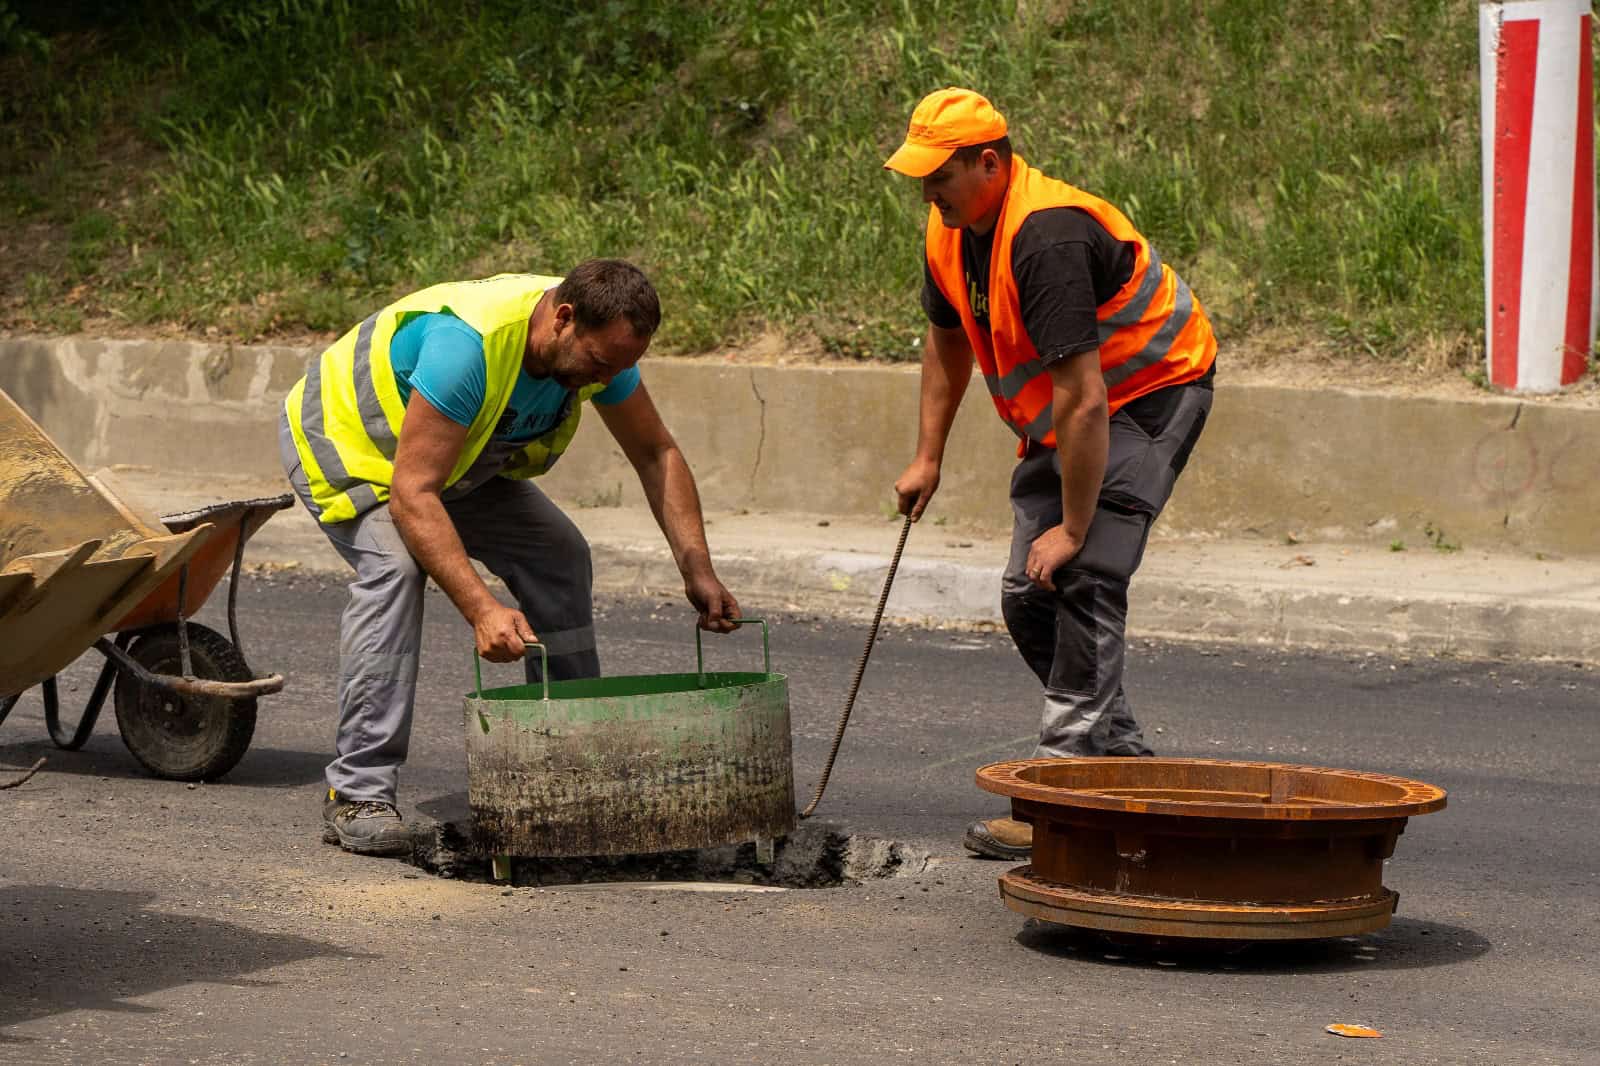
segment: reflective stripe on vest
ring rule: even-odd
[[[405,413],[389,358],[391,338],[405,321],[422,313],[449,312],[474,328],[484,340],[486,391],[484,403],[468,428],[465,445],[445,484],[455,484],[483,451],[510,399],[525,353],[529,318],[540,297],[562,279],[533,275],[499,275],[484,280],[437,285],[405,297],[364,320],[321,354],[287,396],[285,407],[294,441],[323,524],[349,520],[388,500],[399,429]],[[598,384],[577,390],[556,427],[523,447],[501,472],[506,477],[533,477],[548,471],[575,436],[584,401],[605,386]]]
[[[1117,294],[1096,310],[1101,364],[1110,412],[1156,389],[1198,379],[1212,365],[1216,347],[1209,321],[1186,283],[1166,264],[1119,210],[1103,200],[1042,174],[1014,155],[1007,192],[996,227],[989,273],[989,328],[979,327],[971,310],[961,249],[961,230],[943,227],[937,209],[931,206],[924,245],[931,274],[947,301],[957,309],[999,416],[1022,438],[1053,446],[1055,442],[1051,405],[1053,389],[1049,375],[1022,323],[1019,295],[1011,269],[1011,247],[1024,221],[1035,211],[1056,207],[1084,209],[1115,239],[1136,246],[1134,270]]]

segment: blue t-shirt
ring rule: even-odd
[[[485,353],[481,335],[467,323],[448,313],[424,313],[408,321],[396,332],[390,343],[390,357],[402,403],[408,403],[413,389],[421,393],[432,406],[456,423],[469,427],[484,403],[487,390]],[[556,427],[569,391],[552,379],[536,379],[520,371],[507,408],[491,438],[524,443]],[[604,389],[592,396],[595,403],[605,405],[619,404],[630,396],[641,381],[637,367],[631,367],[617,375]]]

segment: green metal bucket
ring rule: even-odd
[[[795,819],[787,677],[771,672],[769,635],[765,620],[750,618],[739,622],[762,624],[764,672],[705,672],[699,629],[696,634],[698,668],[694,673],[624,676],[566,681],[527,684],[484,690],[480,662],[473,655],[477,686],[465,699],[469,799],[477,845],[493,855],[541,857],[607,856],[705,848],[752,841],[761,849],[792,831]],[[530,643],[546,661],[544,646]]]

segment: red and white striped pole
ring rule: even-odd
[[[1600,261],[1597,256],[1591,26],[1590,0],[1484,0],[1480,7],[1487,369],[1493,386],[1522,391],[1553,391],[1576,380],[1585,372],[1600,313]]]

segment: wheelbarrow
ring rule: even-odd
[[[258,676],[249,668],[239,644],[236,616],[237,589],[245,542],[273,513],[291,505],[292,495],[233,502],[154,519],[138,512],[97,478],[83,474],[12,400],[0,390],[0,724],[28,688],[41,684],[47,731],[57,747],[76,751],[88,740],[113,684],[119,732],[133,756],[155,775],[182,780],[215,779],[230,770],[243,755],[253,734],[257,697],[280,691],[282,675]],[[56,674],[92,647],[107,659],[75,727],[63,727]],[[204,604],[229,567],[228,638],[188,619]]]

